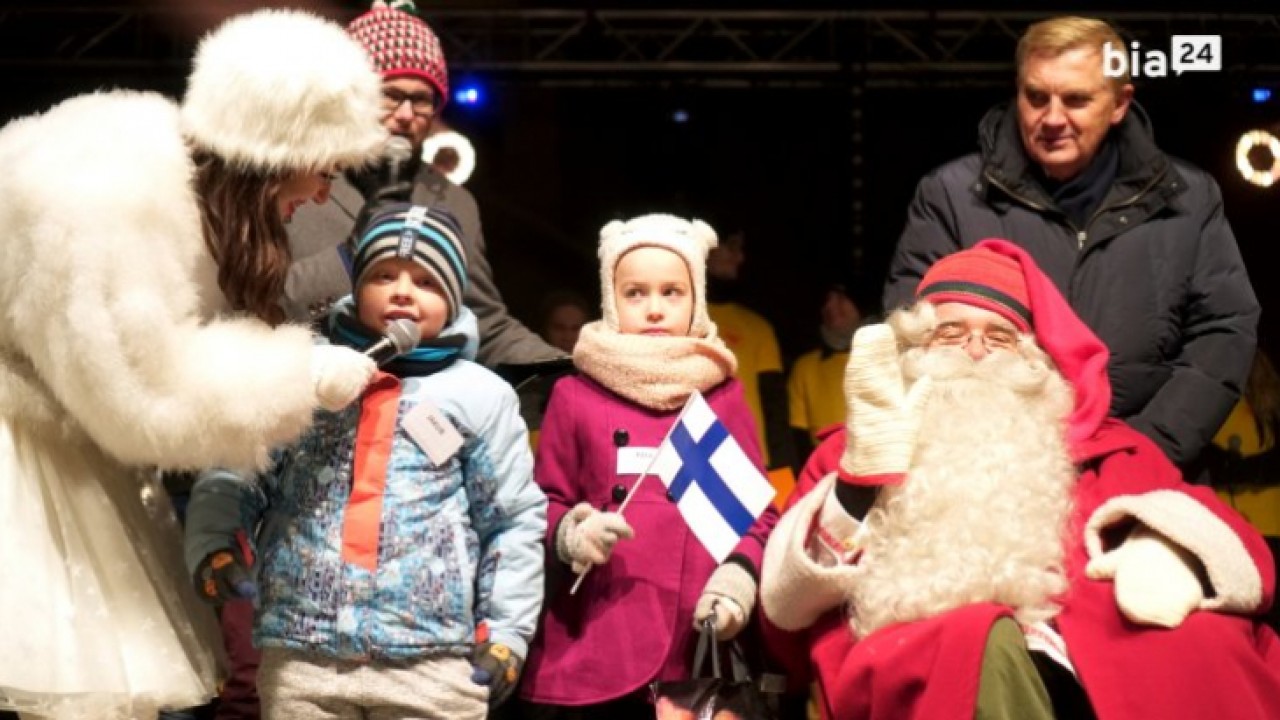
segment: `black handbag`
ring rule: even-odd
[[[703,624],[697,645],[690,679],[682,681],[654,682],[651,686],[657,720],[777,720],[776,704],[769,701],[760,683],[753,678],[740,646],[736,641],[718,642],[712,618],[708,618]],[[728,656],[730,676],[724,677],[721,667],[721,651]],[[711,671],[710,675],[704,674],[709,656]]]

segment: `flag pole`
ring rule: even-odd
[[[628,493],[615,512],[620,516],[633,498],[644,479],[650,475],[657,458],[669,439],[671,434],[681,421],[695,395],[700,395],[699,391],[695,389],[686,400],[684,407],[669,428],[644,470],[633,484]],[[578,575],[570,590],[570,595],[575,595],[586,575],[590,570],[592,566],[588,564]]]

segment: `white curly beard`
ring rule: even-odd
[[[976,363],[959,349],[907,350],[902,359],[907,382],[926,374],[934,378],[935,388],[925,411],[912,467],[902,485],[886,487],[868,517],[863,556],[851,596],[854,631],[863,636],[889,624],[926,618],[972,603],[988,601],[1012,607],[1019,622],[1030,623],[1052,617],[1058,609],[1053,600],[1068,587],[1063,566],[1063,544],[1076,474],[1065,445],[1065,420],[1072,406],[1071,389],[1038,349],[1025,343],[1021,353],[998,352]]]

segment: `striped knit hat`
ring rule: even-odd
[[[449,84],[446,62],[437,37],[428,25],[413,14],[395,8],[405,7],[412,12],[412,3],[394,3],[389,7],[387,3],[380,0],[372,4],[372,9],[353,20],[347,27],[347,32],[363,46],[372,59],[376,70],[385,78],[404,76],[414,76],[425,80],[433,86],[437,93],[437,108],[443,107],[448,98]]]
[[[362,233],[353,256],[353,286],[358,289],[368,273],[379,261],[394,258],[409,259],[427,269],[444,290],[448,309],[448,325],[455,321],[462,305],[467,282],[467,256],[460,238],[462,233],[456,218],[446,210],[405,203],[395,203],[384,206],[372,216]]]
[[[985,247],[973,247],[946,256],[935,262],[925,274],[917,289],[917,297],[935,304],[957,302],[986,309],[1007,319],[1023,332],[1031,332],[1032,320],[1027,282],[1021,264],[1013,258],[993,251]]]

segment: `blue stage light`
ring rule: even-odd
[[[1272,96],[1272,90],[1269,88],[1254,88],[1252,91],[1252,99],[1254,103],[1260,104],[1268,102]]]
[[[480,88],[474,85],[466,85],[459,88],[455,91],[455,102],[460,105],[473,106],[480,104],[482,98],[482,94]]]
[[[683,124],[689,120],[689,113],[683,109],[676,109],[672,116],[672,120],[676,123]]]

